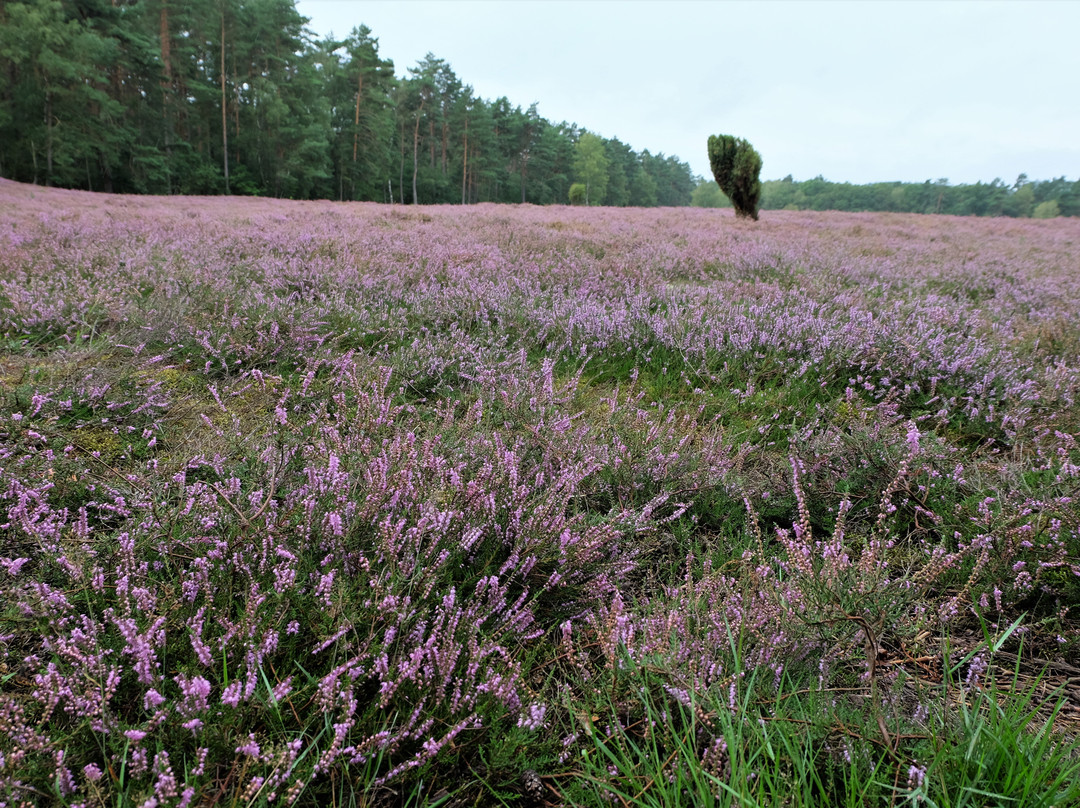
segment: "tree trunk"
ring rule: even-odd
[[[468,168],[468,119],[466,116],[464,131],[463,165],[462,190],[462,205],[466,204],[467,166]]]
[[[99,152],[99,162],[101,170],[103,185],[103,191],[108,194],[112,194],[114,192],[111,168],[109,163],[108,156],[104,150]]]
[[[50,187],[52,178],[53,150],[53,133],[51,103],[51,94],[47,89],[45,100],[45,120],[47,129],[46,150],[46,172],[45,185]]]
[[[474,143],[473,150],[473,167],[470,173],[469,190],[469,199],[471,205],[479,201],[479,194],[477,186],[477,176],[475,166],[477,149]]]
[[[173,125],[170,119],[170,110],[173,92],[173,75],[171,61],[171,39],[169,26],[168,5],[167,0],[162,0],[159,21],[159,28],[160,50],[164,74],[164,79],[162,83],[162,113],[164,124],[164,146],[166,157],[168,184],[168,192],[172,194],[171,155],[171,137],[173,130]]]
[[[445,178],[448,172],[447,158],[448,144],[448,123],[444,120],[442,127],[442,144],[441,155],[442,173]]]
[[[159,31],[161,56],[165,78],[167,83],[171,86],[172,80],[171,51],[171,38],[169,29],[168,5],[167,0],[162,0],[160,12],[160,24]]]
[[[418,202],[417,182],[418,162],[419,117],[417,117],[414,133],[414,155],[412,181],[412,201],[415,206]]]
[[[221,13],[221,61],[220,65],[221,85],[222,125],[223,159],[225,187],[225,193],[230,194],[229,180],[227,127],[226,84],[225,63],[225,23],[224,4],[222,4]]]
[[[233,77],[233,92],[237,95],[233,111],[234,125],[235,145],[240,145],[240,120],[241,100],[239,94],[239,88],[240,84],[236,72],[236,59],[234,54],[234,58],[232,67]],[[239,162],[239,152],[234,156]]]
[[[358,85],[355,108],[354,125],[354,142],[353,147],[352,162],[355,163],[357,159],[359,128],[359,117],[363,79],[362,71],[358,77]]]
[[[421,103],[417,111],[414,130],[414,153],[412,183],[412,196],[414,205],[418,204],[417,180],[418,164],[418,152],[419,132],[421,115],[424,105],[426,99],[422,98]]]

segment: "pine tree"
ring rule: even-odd
[[[715,179],[723,192],[731,201],[739,218],[758,219],[758,205],[761,193],[760,173],[762,165],[761,156],[748,141],[728,135],[715,135],[708,138],[708,152],[711,166]]]

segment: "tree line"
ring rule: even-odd
[[[857,185],[827,181],[820,176],[810,180],[796,181],[789,175],[783,179],[762,182],[760,209],[863,211],[886,211],[961,215],[1051,218],[1059,216],[1080,216],[1080,180],[1071,183],[1065,177],[1033,181],[1022,173],[1011,186],[998,179],[988,183],[950,185],[947,178],[921,183],[885,182]],[[701,207],[731,207],[731,202],[712,181],[700,179],[692,194],[692,204]]]
[[[158,194],[236,194],[425,203],[526,202],[540,204],[569,203],[572,184],[586,185],[589,205],[689,205],[695,181],[688,165],[671,156],[635,151],[617,138],[603,138],[572,123],[555,123],[504,98],[485,100],[459,78],[447,62],[429,54],[400,79],[368,27],[356,27],[346,39],[314,38],[292,0],[26,0],[0,3],[0,176],[25,182],[101,191]]]

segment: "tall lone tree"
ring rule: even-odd
[[[735,209],[737,217],[758,220],[758,207],[761,191],[760,173],[763,159],[748,141],[728,135],[713,135],[708,138],[708,153],[713,174],[721,190],[731,201]]]

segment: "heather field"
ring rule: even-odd
[[[755,224],[718,210],[482,206],[422,207],[213,198],[135,198],[0,183],[0,805],[141,806],[558,806],[1080,805],[1080,219],[1030,220],[768,211]]]

